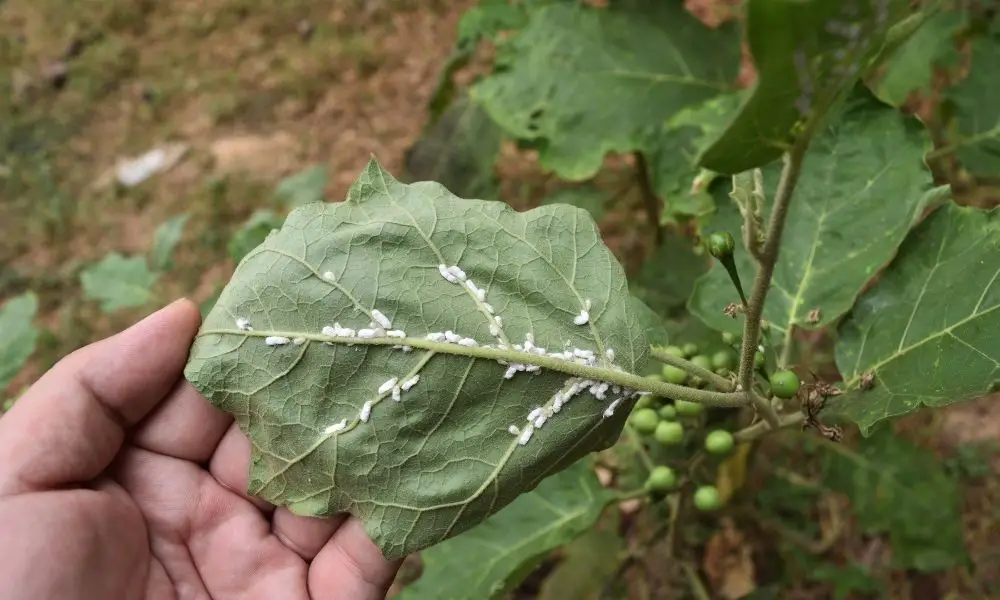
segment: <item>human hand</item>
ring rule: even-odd
[[[400,563],[386,561],[356,518],[345,516],[323,519],[300,517],[245,495],[251,444],[228,415],[212,407],[181,375],[200,320],[196,306],[182,299],[119,334],[76,351],[52,368],[0,420],[0,597],[6,600],[204,599],[360,600],[383,599]]]

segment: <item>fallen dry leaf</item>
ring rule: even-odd
[[[736,600],[744,597],[756,590],[755,573],[755,566],[752,559],[752,549],[743,534],[737,530],[733,521],[727,517],[721,520],[721,529],[713,535],[706,545],[702,566],[707,576],[709,583],[715,592],[716,597],[726,600]]]

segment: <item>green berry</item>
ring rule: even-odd
[[[735,247],[735,241],[732,235],[727,232],[717,232],[710,235],[708,242],[708,248],[711,255],[720,260],[731,256]]]
[[[652,396],[646,395],[640,397],[637,401],[635,405],[636,410],[647,408],[653,408],[653,403]]]
[[[706,437],[704,443],[705,448],[709,453],[717,455],[725,455],[732,451],[735,444],[733,436],[729,431],[721,430],[712,430]]]
[[[702,355],[698,355],[691,358],[690,361],[695,365],[703,369],[711,371],[712,367],[712,360],[708,356]]]
[[[677,412],[675,407],[671,404],[666,404],[659,408],[658,413],[661,420],[667,421],[671,421],[677,419]]]
[[[737,342],[738,340],[737,336],[729,332],[724,332],[722,335],[722,339],[725,344],[731,346]]]
[[[659,422],[659,417],[656,411],[652,408],[643,408],[634,411],[631,416],[631,421],[634,428],[639,432],[645,434],[650,434],[654,432]]]
[[[663,379],[661,375],[657,373],[653,373],[655,374],[650,374],[645,377],[649,379],[656,381],[663,381]]]
[[[697,354],[699,350],[697,345],[693,343],[688,343],[683,346],[684,357],[689,357]]]
[[[711,361],[712,367],[717,370],[730,370],[734,368],[735,364],[735,358],[731,351],[723,350],[718,352],[717,352],[712,356]]]
[[[694,498],[694,504],[697,509],[704,512],[711,512],[717,510],[722,507],[722,501],[716,486],[705,485],[700,487],[695,491]]]
[[[648,477],[646,484],[646,488],[651,491],[664,492],[672,490],[677,485],[677,477],[674,471],[668,466],[660,465],[653,468]]]
[[[682,385],[687,381],[688,373],[682,369],[669,365],[665,365],[662,370],[662,374],[665,381],[677,385]]]
[[[755,369],[760,369],[764,368],[766,360],[764,355],[761,351],[756,351],[754,358],[754,363]]]
[[[680,358],[685,358],[685,354],[683,349],[678,346],[671,345],[666,347],[663,351],[667,354]]]
[[[670,446],[682,444],[684,436],[684,428],[682,424],[676,421],[664,421],[658,423],[654,432],[654,439],[659,443],[666,446]]]
[[[771,375],[770,379],[771,391],[777,398],[788,399],[794,397],[800,389],[800,381],[797,375],[791,371],[778,371]]]
[[[704,409],[703,405],[699,403],[682,400],[676,400],[674,404],[677,414],[681,416],[692,417],[700,415]]]

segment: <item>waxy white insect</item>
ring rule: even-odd
[[[292,341],[294,345],[302,345],[306,342],[306,338],[304,337],[297,337],[292,340]]]
[[[518,440],[518,444],[522,446],[526,445],[530,440],[532,436],[534,429],[530,425],[522,431]]]
[[[494,322],[496,323],[497,327],[502,328],[503,326],[503,321],[501,316],[500,315],[496,315],[495,317],[494,315]]]
[[[392,388],[392,397],[393,401],[398,402],[401,400],[401,390],[399,386],[396,386]]]
[[[322,335],[330,337],[338,337],[337,329],[331,326],[324,326],[321,331]]]
[[[390,330],[386,332],[386,336],[393,338],[406,338],[406,333],[402,330]]]
[[[444,333],[446,341],[450,343],[458,343],[462,338],[462,337],[450,330],[449,330]]]
[[[279,346],[287,344],[291,341],[289,338],[282,336],[269,336],[265,338],[265,344],[269,346]]]
[[[408,391],[419,382],[420,378],[420,374],[417,374],[403,382],[400,387],[401,387],[403,391]]]
[[[479,289],[476,285],[472,280],[465,280],[465,285],[473,294],[478,296]]]
[[[378,394],[383,394],[391,390],[395,386],[397,385],[398,381],[398,377],[394,377],[385,381],[378,389]]]
[[[458,344],[467,347],[474,347],[479,346],[475,339],[469,338],[463,338],[458,341]]]
[[[533,421],[543,413],[542,407],[536,407],[528,414],[527,419],[529,421]]]
[[[477,298],[480,302],[484,302],[486,294],[485,289],[481,288],[478,288],[475,293]]]
[[[373,320],[381,327],[388,330],[391,326],[391,322],[386,315],[377,309],[372,309],[371,314]]]
[[[516,425],[511,424],[508,428],[508,432],[512,435],[516,436],[520,435],[521,431]]]
[[[612,363],[615,359],[615,351],[613,348],[609,347],[606,350],[605,355],[608,361],[612,361]]]
[[[582,310],[578,315],[574,317],[573,322],[576,325],[580,326],[588,324],[590,317],[588,310]]]
[[[323,279],[329,282],[335,282],[336,278],[333,272],[329,271],[327,271],[322,274]]]
[[[384,335],[384,330],[376,329],[365,328],[357,331],[357,337],[363,339],[372,339],[376,338],[381,337],[380,332]]]
[[[359,416],[359,420],[364,423],[368,422],[371,414],[372,406],[372,401],[366,401],[363,405],[360,411]]]
[[[237,318],[235,322],[236,326],[239,330],[246,331],[254,331],[249,320],[245,318]]]
[[[462,269],[455,265],[447,267],[448,272],[456,278],[461,281],[465,281],[467,277],[465,272]]]
[[[499,327],[495,324],[490,323],[489,329],[490,335],[495,336],[499,336],[500,331]]]
[[[440,264],[438,267],[439,272],[444,279],[451,283],[458,283],[457,277],[451,273],[446,265]]]
[[[622,399],[618,398],[613,401],[606,409],[602,415],[606,418],[611,418],[615,411],[621,400]]]
[[[412,346],[406,345],[402,345],[401,350],[405,353],[407,353],[412,352],[413,348]]]
[[[346,419],[345,419],[337,423],[332,424],[324,430],[324,435],[331,435],[338,432],[343,430],[347,427],[347,423]]]
[[[540,429],[544,425],[547,420],[547,416],[544,414],[540,414],[534,421],[534,427]]]
[[[434,332],[428,333],[425,337],[429,340],[435,342],[445,342],[447,338],[444,332]]]
[[[504,379],[512,379],[515,375],[520,369],[517,367],[523,367],[523,365],[510,365],[506,371],[504,375]]]

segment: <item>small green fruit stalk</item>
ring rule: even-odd
[[[727,232],[717,232],[710,235],[708,242],[708,247],[710,254],[718,260],[724,266],[739,294],[744,308],[748,307],[748,302],[741,283],[734,259],[735,240],[731,234]]]

